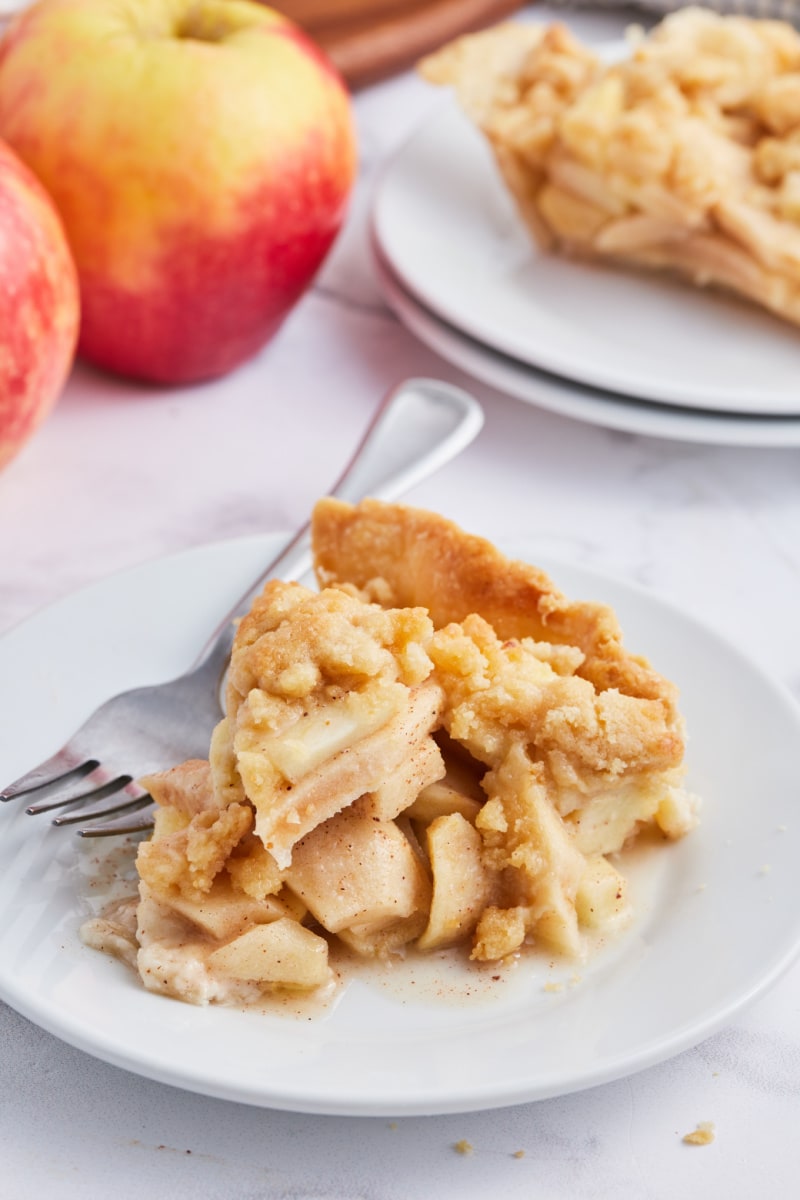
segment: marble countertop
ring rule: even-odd
[[[408,500],[443,512],[477,534],[531,540],[547,555],[600,569],[652,589],[715,627],[800,698],[800,450],[721,447],[645,437],[580,423],[511,399],[470,380],[414,340],[382,300],[368,250],[367,215],[377,169],[439,99],[410,74],[363,92],[355,101],[364,161],[349,221],[323,273],[272,344],[233,376],[206,386],[165,392],[106,378],[79,364],[51,418],[0,477],[0,633],[70,591],[121,568],[198,544],[302,524],[314,499],[328,489],[383,392],[406,375],[432,375],[470,387],[486,409],[486,428],[466,453],[411,493]],[[615,1197],[619,1200],[671,1200],[671,1196],[782,1197],[796,1194],[800,1100],[800,965],[795,965],[770,992],[706,1042],[663,1064],[591,1091],[492,1112],[399,1119],[319,1117],[263,1110],[186,1093],[121,1071],[65,1045],[0,1003],[0,1196],[18,1200],[114,1195],[119,1200],[148,1195],[187,1199],[356,1200]],[[600,40],[619,35],[625,21],[613,12],[561,12],[581,34]],[[681,1136],[703,1121],[714,1121],[716,1140],[707,1147],[686,1146]],[[463,1138],[475,1148],[467,1157],[453,1148]]]

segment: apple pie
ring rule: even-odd
[[[337,942],[367,959],[464,945],[475,964],[504,961],[530,943],[580,958],[590,935],[622,923],[629,911],[624,878],[612,857],[647,827],[669,840],[681,837],[696,823],[695,800],[683,787],[684,732],[675,687],[625,647],[615,613],[601,604],[570,601],[538,568],[505,558],[494,546],[433,513],[369,500],[355,506],[329,498],[316,504],[312,526],[318,590],[271,580],[238,627],[226,686],[225,714],[213,734],[208,761],[191,761],[142,781],[158,804],[154,834],[138,848],[139,895],[131,953],[145,986],[196,1003],[242,1000],[270,989],[322,989],[330,980],[329,948]],[[120,922],[93,921],[83,936],[108,950],[126,942]]]
[[[645,37],[633,38],[629,57],[609,66],[560,24],[541,26],[512,23],[457,40],[422,62],[421,71],[430,82],[452,85],[465,111],[487,138],[503,178],[537,244],[543,249],[640,267],[670,270],[698,285],[711,285],[732,291],[795,323],[800,319],[800,36],[787,22],[720,15],[695,7],[669,15]]]

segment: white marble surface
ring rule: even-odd
[[[486,409],[486,430],[465,454],[409,496],[415,503],[441,510],[475,532],[530,538],[549,553],[636,580],[690,610],[748,648],[752,657],[800,697],[800,451],[733,449],[643,438],[566,420],[471,384],[407,334],[380,299],[367,251],[365,222],[374,175],[384,157],[439,99],[410,75],[364,92],[356,101],[364,164],[348,226],[320,279],[272,345],[234,376],[208,386],[170,393],[113,381],[79,365],[51,419],[0,477],[0,632],[74,589],[112,571],[189,545],[301,523],[316,496],[327,489],[382,392],[405,375],[430,374],[470,385]],[[800,1112],[800,966],[795,966],[768,995],[707,1042],[663,1065],[586,1093],[488,1113],[398,1120],[312,1117],[266,1111],[192,1095],[124,1073],[65,1046],[0,1003],[0,1198],[139,1197],[343,1200],[606,1197],[664,1200],[673,1196],[795,1196]],[[585,36],[612,38],[623,28],[618,15],[566,13]],[[706,1148],[687,1147],[680,1137],[705,1119],[716,1124],[716,1141]],[[475,1147],[467,1158],[453,1150],[462,1137]]]

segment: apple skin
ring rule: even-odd
[[[158,383],[183,384],[222,375],[256,353],[272,337],[313,278],[341,226],[356,170],[356,150],[349,96],[334,68],[294,25],[270,9],[249,0],[42,0],[13,19],[0,45],[0,133],[42,181],[60,212],[79,272],[82,309],[79,353],[112,372]]]
[[[38,181],[4,143],[0,140],[0,469],[16,454],[53,407],[62,390],[73,360],[79,324],[79,291],[76,271],[58,214]]]

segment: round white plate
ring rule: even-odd
[[[40,1026],[101,1059],[148,1077],[194,1091],[262,1106],[318,1113],[393,1115],[468,1111],[552,1096],[612,1080],[664,1059],[712,1034],[777,979],[799,950],[800,926],[797,892],[800,714],[790,697],[712,631],[642,590],[573,566],[544,564],[569,594],[615,604],[631,647],[646,654],[680,683],[690,735],[689,781],[704,801],[702,825],[682,842],[647,853],[631,866],[637,918],[633,926],[584,965],[528,957],[491,987],[459,996],[456,977],[443,976],[444,1000],[430,988],[395,990],[361,977],[345,988],[334,1008],[310,1020],[216,1007],[196,1008],[145,992],[123,964],[80,945],[78,927],[103,890],[102,873],[123,862],[118,847],[104,867],[98,860],[111,848],[50,827],[12,803],[0,807],[0,996]],[[3,784],[53,751],[95,705],[118,689],[167,678],[186,666],[206,633],[273,554],[279,541],[273,536],[210,545],[115,575],[54,605],[11,632],[0,643],[0,673],[7,698],[0,763]]]
[[[382,258],[380,251],[375,245],[374,255],[378,279],[387,301],[409,330],[439,355],[475,378],[513,397],[571,418],[627,432],[691,442],[738,446],[784,448],[800,446],[800,417],[733,414],[638,401],[629,397],[595,390],[587,386],[545,373],[487,347],[437,317],[404,288]]]
[[[503,186],[485,141],[452,102],[445,102],[389,161],[377,185],[373,208],[373,227],[380,249],[404,286],[437,315],[484,344],[529,364],[581,382],[646,400],[731,412],[766,414],[800,414],[800,330],[742,301],[694,288],[663,276],[582,263],[537,251]]]

